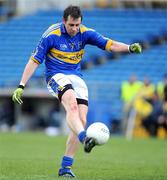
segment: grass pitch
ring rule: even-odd
[[[133,139],[132,141],[128,141],[121,137],[112,137],[107,144],[103,146],[94,148],[90,154],[85,154],[83,151],[82,146],[76,156],[73,170],[79,180],[128,180],[137,179],[146,180],[144,179],[154,180],[167,179],[167,140],[149,139]],[[65,179],[63,178],[58,178],[57,175],[62,155],[63,156],[66,137],[61,136],[53,137],[49,137],[41,133],[22,133],[18,134],[10,133],[0,133],[0,180],[46,180]]]

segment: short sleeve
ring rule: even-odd
[[[87,38],[86,44],[89,44],[94,45],[100,48],[101,49],[109,51],[111,45],[113,41],[110,39],[103,36],[99,33],[93,30],[89,30],[85,33],[87,33],[87,37],[86,40]]]
[[[31,59],[39,64],[41,64],[44,60],[46,57],[46,56],[52,45],[52,40],[51,36],[45,36],[47,37],[42,37],[37,46],[34,52],[31,57]]]

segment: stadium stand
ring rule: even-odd
[[[114,56],[113,55],[100,50],[94,47],[86,47],[86,51],[83,62],[89,63],[93,64],[92,68],[84,71],[84,78],[88,83],[90,91],[90,99],[94,100],[94,103],[89,103],[92,105],[90,109],[91,113],[91,118],[99,109],[99,114],[105,110],[105,114],[108,114],[106,121],[111,117],[120,119],[121,104],[119,90],[121,82],[127,79],[134,71],[141,80],[145,76],[151,77],[151,79],[155,84],[159,81],[164,73],[166,73],[167,65],[165,61],[167,57],[166,51],[167,45],[165,42],[161,41],[162,45],[155,45],[155,40],[157,37],[166,38],[167,34],[167,11],[163,10],[125,9],[112,10],[108,9],[103,10],[95,9],[84,11],[84,18],[83,23],[87,26],[95,29],[99,32],[108,37],[116,40],[128,43],[139,41],[144,45],[147,44],[151,45],[151,48],[147,49],[140,55],[121,55],[119,60],[112,60]],[[25,65],[31,53],[35,47],[42,33],[52,24],[61,21],[62,12],[53,10],[51,11],[41,11],[35,14],[22,17],[14,18],[7,22],[0,24],[0,55],[1,59],[0,64],[0,87],[15,86],[17,85]],[[44,66],[42,65],[37,71],[34,77],[39,77],[43,76]],[[109,60],[105,63],[95,67],[95,64],[99,64],[98,61],[99,58]],[[100,115],[94,119],[100,119],[102,115]]]

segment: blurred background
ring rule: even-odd
[[[56,0],[0,0],[0,132],[44,131],[49,135],[67,134],[68,130],[65,120],[65,114],[64,110],[57,100],[49,94],[44,77],[44,64],[41,65],[28,83],[24,92],[23,105],[21,106],[13,103],[11,99],[12,93],[19,83],[24,68],[31,54],[35,48],[43,32],[51,25],[61,21],[64,8],[71,4],[81,6],[84,15],[83,24],[114,40],[129,43],[140,42],[143,48],[143,53],[139,55],[129,54],[108,53],[95,47],[87,46],[85,54],[82,62],[83,78],[87,83],[89,90],[89,102],[88,125],[97,121],[104,122],[109,128],[112,135],[122,135],[128,138],[137,137],[146,137],[167,138],[167,0],[79,0],[81,1],[67,0],[60,1]]]

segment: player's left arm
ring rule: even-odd
[[[142,48],[140,44],[138,43],[134,43],[129,45],[124,43],[113,40],[110,39],[103,36],[94,30],[90,29],[89,29],[86,34],[87,35],[86,40],[86,44],[89,44],[97,46],[102,49],[109,51],[116,52],[127,52],[136,53],[140,53],[142,52]]]
[[[110,51],[117,52],[127,52],[136,53],[140,53],[142,52],[142,48],[140,44],[138,43],[134,43],[130,45],[120,42],[111,40],[108,41],[111,41],[110,46],[108,50]]]

